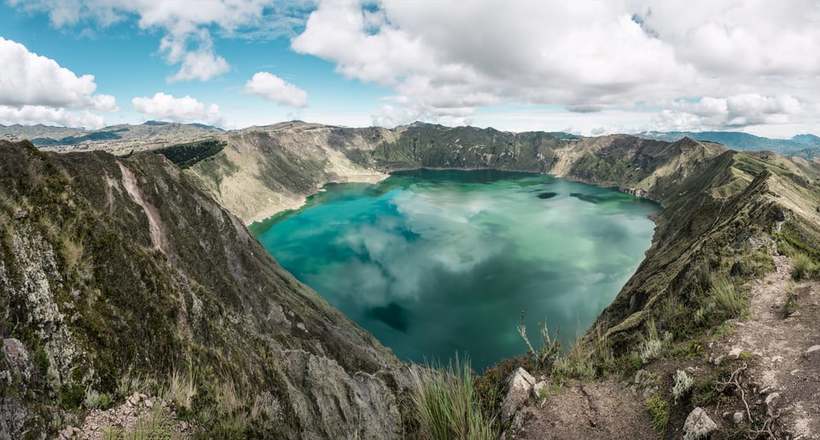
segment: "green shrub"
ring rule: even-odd
[[[662,397],[660,393],[656,393],[646,400],[645,404],[650,415],[654,429],[659,433],[665,433],[669,418],[669,403]]]
[[[411,370],[414,380],[414,386],[412,398],[421,437],[430,440],[488,440],[497,438],[497,432],[492,419],[483,415],[474,386],[474,378],[473,373],[467,362],[461,362],[457,359],[445,369],[427,369],[415,368]]]
[[[706,294],[698,300],[699,306],[694,315],[694,321],[699,325],[705,327],[711,327],[719,324],[728,319],[743,317],[748,316],[749,302],[745,295],[736,289],[729,279],[724,276],[713,276],[710,288]]]
[[[796,253],[793,259],[792,278],[797,281],[814,277],[818,272],[818,266],[809,256],[803,253]]]
[[[638,351],[643,364],[646,364],[652,360],[660,357],[665,347],[667,341],[671,339],[669,333],[663,340],[659,335],[654,320],[650,320],[647,324],[648,334],[647,336],[640,346]]]
[[[108,408],[112,404],[112,400],[108,394],[104,393],[100,393],[90,387],[86,389],[85,397],[83,403],[86,409],[104,409]]]
[[[83,404],[85,397],[85,389],[78,384],[64,384],[60,389],[60,403],[64,408],[73,409],[79,408]]]
[[[713,282],[711,293],[711,297],[714,299],[715,303],[720,310],[724,312],[730,317],[739,317],[744,316],[748,308],[748,302],[744,295],[737,291],[732,283],[724,277],[717,277]]]
[[[732,276],[751,277],[749,276],[760,277],[775,270],[774,260],[770,254],[760,248],[752,251],[745,252],[738,258],[732,266],[730,272]]]

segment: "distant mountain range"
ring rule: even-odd
[[[211,138],[226,132],[219,128],[203,124],[192,123],[187,124],[157,121],[148,121],[142,124],[135,125],[125,124],[110,126],[97,130],[90,130],[40,125],[26,126],[20,125],[0,126],[0,139],[15,141],[26,139],[41,148],[82,150],[103,148],[111,152],[160,148],[181,143],[194,142]],[[637,134],[638,137],[673,142],[687,137],[701,141],[720,143],[728,148],[740,151],[771,151],[788,156],[799,156],[810,160],[820,156],[820,137],[812,134],[800,134],[788,139],[767,138],[742,132],[722,131],[705,131],[701,132],[681,131],[648,131]],[[554,132],[548,134],[560,139],[578,139],[581,137],[566,133]],[[434,125],[417,122],[406,126]]]
[[[720,143],[731,149],[739,151],[770,151],[789,156],[799,156],[809,159],[820,156],[820,137],[810,134],[801,134],[788,139],[779,139],[762,137],[742,132],[716,131],[694,132],[685,132],[681,131],[663,132],[651,131],[637,134],[641,137],[651,139],[669,141],[676,141],[685,137],[689,137],[701,141],[706,141]]]
[[[88,130],[40,125],[28,126],[16,125],[6,126],[0,125],[0,139],[14,141],[29,140],[38,147],[50,149],[64,149],[79,150],[103,148],[112,152],[127,152],[131,150],[153,149],[210,138],[223,132],[220,128],[202,124],[187,124],[157,121],[149,121],[138,125],[123,124],[110,126],[97,130]]]

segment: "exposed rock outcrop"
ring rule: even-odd
[[[42,153],[26,143],[0,143],[0,335],[3,339],[3,356],[0,360],[0,437],[19,439],[24,425],[29,434],[54,436],[61,423],[80,427],[91,396],[104,395],[114,403],[129,396],[133,387],[169,393],[175,373],[189,378],[193,396],[188,411],[205,431],[240,429],[239,435],[285,438],[402,438],[404,422],[399,398],[406,383],[402,364],[384,347],[282,269],[248,233],[242,222],[197,189],[188,176],[160,155],[142,153],[123,159],[101,152],[68,154]],[[229,411],[222,407],[226,390],[235,390],[239,404]],[[260,411],[260,401],[276,406],[277,411]],[[213,417],[196,419],[196,414],[208,412]]]

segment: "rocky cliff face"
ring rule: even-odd
[[[0,332],[4,350],[0,362],[0,438],[50,438],[61,426],[78,424],[86,410],[104,400],[119,401],[133,391],[168,395],[187,387],[187,398],[177,402],[177,412],[202,428],[223,437],[252,435],[279,438],[401,438],[404,424],[399,399],[405,378],[400,362],[386,349],[278,266],[248,233],[241,221],[195,187],[190,178],[162,156],[144,153],[121,159],[102,152],[68,154],[42,153],[27,143],[0,143]],[[224,407],[229,393],[237,403]]]

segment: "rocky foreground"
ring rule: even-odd
[[[246,231],[244,224],[299,205],[328,181],[375,180],[394,170],[420,167],[473,169],[486,168],[540,172],[623,190],[661,203],[654,240],[643,263],[576,348],[564,355],[530,355],[500,363],[476,381],[483,407],[497,417],[499,434],[513,438],[819,438],[820,410],[811,398],[820,388],[818,376],[817,274],[820,249],[820,164],[766,153],[737,153],[719,145],[684,139],[673,143],[619,135],[586,139],[551,133],[514,133],[420,124],[394,129],[353,129],[287,122],[195,139],[148,152],[119,157],[100,152],[62,154],[42,153],[26,143],[0,145],[0,308],[3,345],[0,417],[0,437],[71,435],[91,436],[120,426],[88,428],[88,420],[110,420],[135,392],[166,412],[140,412],[136,420],[172,426],[179,436],[207,432],[218,437],[323,438],[403,438],[417,435],[416,419],[408,403],[408,366],[281,269]]]

